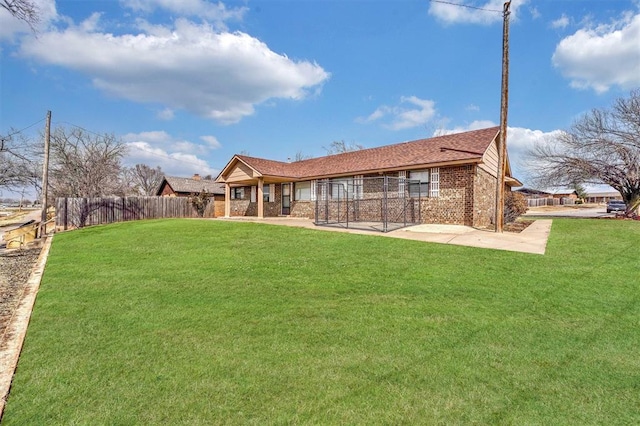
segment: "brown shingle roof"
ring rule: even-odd
[[[451,163],[478,162],[499,132],[499,127],[490,128],[448,135],[344,153],[288,163],[241,155],[235,156],[263,175],[296,178],[296,179],[329,176],[357,174],[380,170],[396,170],[416,168],[434,164]]]
[[[190,178],[187,178],[168,176],[163,177],[175,192],[188,193],[199,193],[204,190],[206,192],[210,194],[218,194],[225,195],[225,188],[224,184],[217,183],[213,180],[203,179],[198,180]]]

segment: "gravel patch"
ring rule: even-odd
[[[9,323],[16,309],[22,298],[25,287],[35,264],[41,251],[40,247],[15,250],[2,250],[0,253],[0,348],[3,348],[8,337],[6,333]]]

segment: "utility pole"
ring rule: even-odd
[[[51,111],[47,111],[45,131],[44,152],[43,172],[42,183],[42,207],[40,229],[39,234],[41,238],[46,232],[47,210],[48,186],[48,168],[49,162],[50,140]]]
[[[500,115],[500,133],[498,143],[498,167],[496,191],[496,202],[495,233],[503,233],[504,215],[504,193],[506,166],[507,123],[508,99],[509,61],[509,23],[510,7],[511,1],[506,1],[503,7],[503,47],[502,70],[501,104]]]

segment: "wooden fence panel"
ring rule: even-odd
[[[188,197],[161,197],[111,197],[89,198],[56,198],[56,228],[68,229],[79,228],[87,226],[142,219],[173,218],[194,218],[199,216]]]

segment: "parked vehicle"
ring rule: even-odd
[[[610,200],[607,204],[607,213],[618,212],[622,212],[626,211],[626,205],[624,201],[618,200]]]

